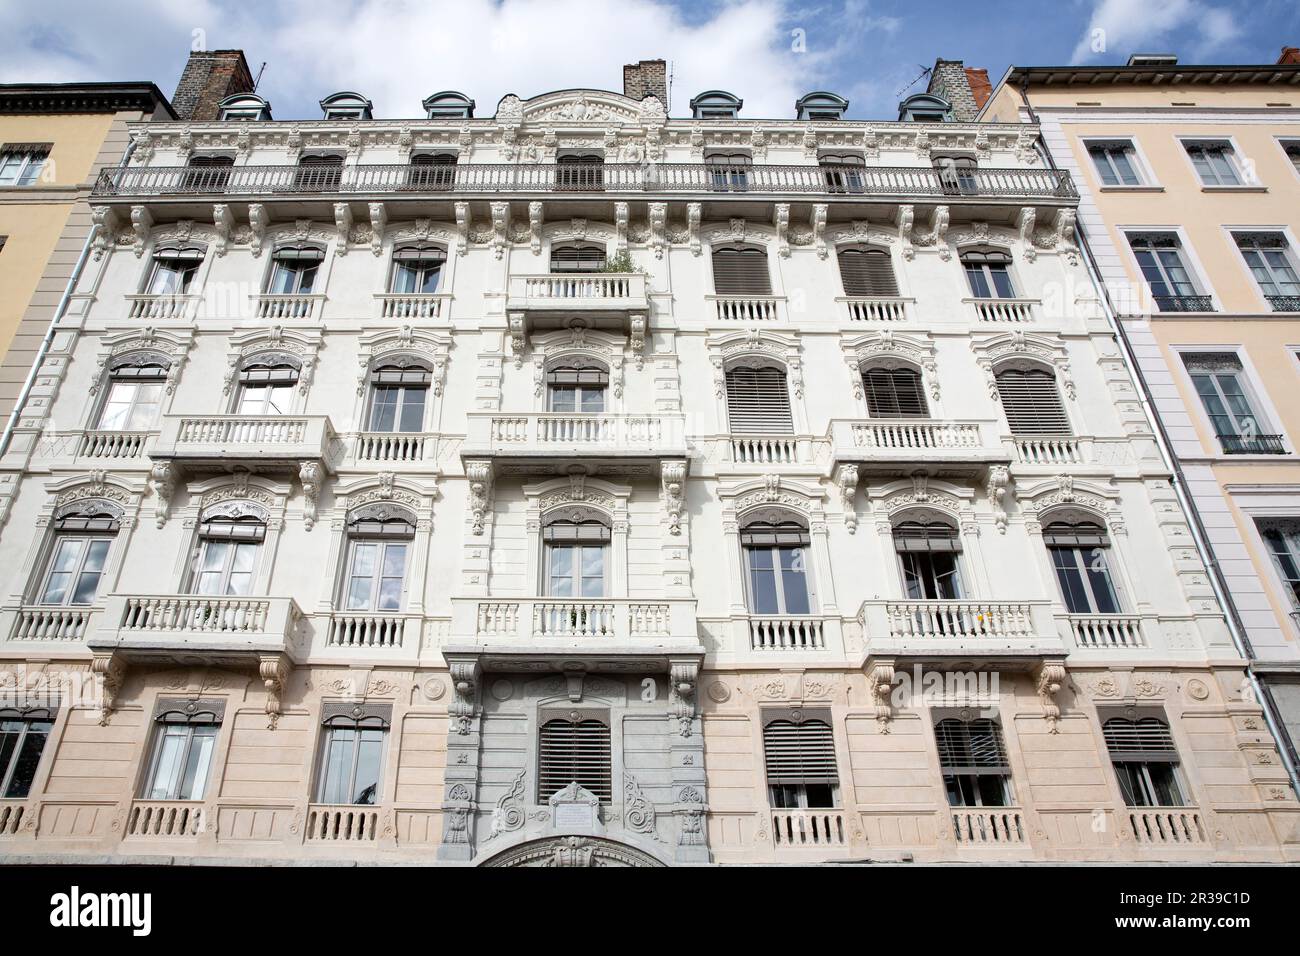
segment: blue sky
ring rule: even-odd
[[[682,116],[693,94],[715,86],[728,89],[745,99],[744,117],[789,117],[796,97],[812,89],[830,89],[850,98],[853,117],[893,119],[901,91],[924,89],[921,71],[940,56],[987,68],[995,83],[1010,64],[1122,63],[1131,52],[1177,52],[1184,62],[1273,63],[1284,44],[1300,45],[1300,4],[1293,0],[1060,0],[1056,3],[935,0],[736,0],[720,3],[655,0],[300,0],[254,3],[243,0],[43,0],[37,3],[0,2],[0,82],[104,80],[153,80],[169,96],[191,47],[245,49],[254,70],[267,63],[259,91],[271,101],[276,119],[319,118],[318,99],[339,89],[357,89],[373,99],[378,117],[418,116],[420,99],[439,89],[460,89],[477,100],[479,116],[489,116],[507,91],[527,96],[570,85],[621,89],[621,63],[654,56],[669,59],[674,74],[672,112]]]

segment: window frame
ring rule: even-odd
[[[1300,512],[1292,516],[1250,514],[1258,536],[1281,587],[1283,597],[1290,606],[1293,618],[1300,613]],[[1280,540],[1282,551],[1270,541],[1270,535],[1276,535]],[[1283,553],[1292,566],[1292,571],[1288,571],[1281,561]],[[1267,527],[1271,523],[1278,527]],[[1286,528],[1287,523],[1294,527]],[[1300,623],[1300,618],[1295,619]]]
[[[7,723],[19,723],[23,725],[5,764],[0,766],[0,799],[11,800],[24,800],[29,798],[40,776],[42,763],[45,757],[50,738],[53,734],[58,715],[57,708],[28,708],[0,707],[0,731]],[[28,738],[31,733],[33,724],[44,724],[48,727],[43,733],[40,749],[32,766],[31,778],[26,781],[26,786],[22,793],[11,793]]]
[[[740,437],[756,435],[795,435],[797,425],[788,368],[776,361],[759,365],[735,365],[724,370],[724,408],[727,430],[730,435]],[[788,428],[785,421],[775,422],[775,428],[771,419],[753,424],[762,424],[762,428],[748,428],[745,421],[738,422],[734,419],[737,413],[743,412],[745,418],[751,417],[751,410],[734,407],[732,392],[747,386],[759,397],[768,384],[760,380],[760,373],[771,370],[777,373],[777,377],[771,384],[772,388],[783,390],[783,396],[770,396],[766,401],[773,402],[780,398],[788,415]],[[753,382],[743,383],[739,380],[741,373],[752,373]],[[743,397],[737,393],[736,398]]]
[[[1146,227],[1120,227],[1135,273],[1156,309],[1155,313],[1219,312],[1218,303],[1194,253],[1180,227],[1150,226]],[[1150,245],[1154,237],[1168,237],[1173,243],[1167,247],[1175,251],[1179,268],[1185,273],[1190,292],[1177,292],[1177,283],[1170,280],[1169,266],[1159,256],[1160,246]],[[1183,300],[1200,298],[1208,300],[1206,309],[1165,308],[1159,300]],[[1157,294],[1153,282],[1143,265],[1142,253],[1149,255],[1159,277],[1159,281],[1166,291],[1163,295]],[[1139,248],[1139,243],[1150,247]],[[1172,301],[1176,307],[1180,302]]]
[[[614,781],[615,739],[613,722],[609,712],[603,709],[585,708],[558,710],[543,708],[538,711],[535,737],[537,744],[535,765],[537,803],[544,805],[555,795],[574,782],[597,797],[601,806],[610,806],[615,799]],[[554,779],[555,771],[548,771],[543,762],[551,752],[544,746],[544,730],[552,724],[567,724],[576,729],[593,722],[604,728],[603,740],[598,739],[597,746],[603,745],[603,752],[596,755],[604,760],[604,767],[598,766],[594,773],[588,769],[578,775],[586,780],[571,780],[560,783]],[[551,760],[564,759],[589,766],[592,762],[590,755],[583,761],[574,761],[575,746],[570,753],[553,756]],[[571,736],[567,742],[572,744],[577,738]]]
[[[204,800],[213,775],[222,725],[224,721],[224,704],[211,709],[212,702],[194,702],[194,706],[209,708],[188,714],[185,709],[189,702],[168,702],[160,701],[156,708],[148,757],[138,791],[140,800],[198,802]],[[172,735],[173,728],[184,728],[183,741],[179,758],[174,765],[176,773],[163,796],[156,795],[166,742]],[[196,792],[182,797],[197,731],[203,731],[202,735],[211,741],[202,767],[202,780]],[[197,773],[192,783],[199,783]]]
[[[384,434],[417,434],[426,432],[432,405],[431,399],[434,395],[432,369],[421,359],[398,364],[399,360],[390,356],[377,361],[367,374],[367,393],[364,411],[365,431]],[[385,429],[378,426],[375,418],[381,390],[397,391],[397,400],[394,405],[392,427]],[[403,416],[410,402],[408,393],[421,392],[419,427],[411,430],[401,428]],[[389,382],[376,381],[377,376],[396,374],[401,377],[418,372],[423,381],[403,381]]]
[[[1229,240],[1236,249],[1259,294],[1274,312],[1300,312],[1300,263],[1289,230],[1285,227],[1274,228],[1258,227],[1227,227]],[[1276,265],[1268,261],[1267,253],[1279,249],[1284,268],[1290,271],[1290,278],[1279,281]],[[1252,254],[1259,258],[1259,266],[1267,275],[1274,292],[1270,293],[1258,275],[1257,268],[1251,261]],[[1267,236],[1275,238],[1281,245],[1271,250],[1259,243],[1260,239]],[[1292,300],[1293,309],[1279,309],[1272,299]],[[1253,247],[1243,247],[1242,239],[1254,242]],[[1287,283],[1294,288],[1291,292],[1280,291]]]
[[[935,742],[937,756],[947,804],[951,808],[1011,808],[1017,806],[1014,779],[1004,730],[999,719],[986,717],[965,718],[957,714],[944,713],[934,715],[932,736]],[[949,735],[943,728],[950,723],[961,727],[967,752],[973,757],[976,749],[972,728],[976,725],[986,725],[992,729],[1000,760],[1000,765],[969,764],[945,765],[944,755],[947,748],[940,743],[941,738]],[[985,802],[985,796],[980,785],[980,778],[996,778],[1000,792],[1001,803]],[[959,797],[962,802],[955,802],[953,797]]]
[[[752,153],[745,150],[728,151],[721,149],[705,151],[703,159],[705,170],[709,178],[709,189],[714,192],[725,192],[729,193],[748,192],[751,187],[751,175],[754,163]]]
[[[1100,522],[1087,520],[1075,521],[1060,519],[1047,522],[1043,527],[1044,545],[1047,549],[1057,587],[1068,613],[1093,615],[1123,614],[1125,606],[1110,553],[1112,546],[1105,528]],[[1101,560],[1101,570],[1114,610],[1101,610],[1095,582],[1088,566],[1088,556],[1093,561]],[[1073,588],[1066,588],[1061,576],[1067,571],[1074,572],[1088,607],[1081,609],[1071,607]],[[1088,545],[1078,543],[1070,544],[1048,542],[1047,538],[1067,533],[1067,527],[1070,533],[1080,537],[1095,536],[1102,542],[1092,545],[1087,558],[1084,550]],[[1057,563],[1057,556],[1068,552],[1073,558],[1072,567],[1066,568]]]
[[[267,533],[270,529],[267,522],[260,517],[251,515],[235,518],[218,514],[202,518],[196,533],[193,563],[186,589],[188,594],[214,598],[231,597],[247,597],[255,595],[259,588],[259,572]],[[206,558],[211,547],[217,543],[229,546],[219,568],[205,568]],[[246,571],[235,571],[235,563],[241,547],[252,547],[252,561]],[[230,591],[230,580],[233,574],[247,575],[247,591],[241,593]],[[218,574],[219,589],[215,591],[202,590],[204,575]],[[233,528],[249,528],[251,533],[242,537],[234,532]]]
[[[389,295],[435,295],[444,292],[450,258],[444,246],[428,243],[404,243],[395,247],[390,257],[389,274],[386,288]],[[416,291],[403,291],[398,289],[398,278],[404,271],[417,277]],[[430,272],[438,277],[433,291],[424,290]],[[436,254],[417,257],[402,255],[411,252]]]
[[[964,550],[960,529],[956,521],[941,515],[919,517],[903,514],[891,523],[891,548],[894,553],[904,599],[910,601],[956,601],[968,599],[963,556]],[[914,525],[926,530],[925,546],[899,547],[902,541],[917,539],[911,532],[900,536],[899,532]],[[943,575],[937,574],[933,554],[951,554],[952,569]],[[918,554],[929,555],[929,567],[908,567],[920,564],[919,560],[910,562],[905,558]],[[952,596],[943,596],[939,593],[945,589],[940,586],[945,575],[951,584]],[[908,576],[914,577],[921,586],[919,595],[913,594]],[[946,529],[947,533],[941,536],[932,535],[929,530],[932,526]],[[947,540],[951,544],[942,548],[929,545],[932,540]],[[933,597],[925,594],[927,582],[935,593]]]
[[[1120,137],[1084,136],[1080,141],[1092,167],[1093,173],[1101,190],[1135,190],[1159,188],[1135,137]],[[1114,161],[1109,154],[1115,148],[1121,148],[1126,155],[1128,164],[1138,181],[1134,183],[1126,183],[1119,181],[1112,183],[1107,182],[1094,150],[1100,150],[1105,153],[1108,167],[1114,171]]]
[[[818,612],[817,594],[812,569],[812,541],[807,525],[792,515],[777,523],[751,519],[742,525],[739,533],[747,614],[764,617],[795,617],[816,616]],[[754,581],[756,574],[770,574],[777,606],[773,611],[758,611]],[[806,611],[789,611],[790,600],[787,594],[787,579],[801,574]],[[755,534],[767,534],[775,538],[771,544],[746,543],[745,537]],[[772,564],[768,567],[755,567],[753,560],[756,553],[767,553]],[[784,551],[792,551],[792,566],[788,569],[782,560]],[[783,536],[800,538],[798,542],[780,543],[778,539]],[[797,566],[801,559],[803,567],[801,572]]]
[[[542,597],[582,602],[586,600],[597,601],[611,598],[612,568],[612,530],[609,523],[587,515],[579,521],[565,518],[551,518],[542,524],[542,545],[540,567],[541,574],[540,591]],[[548,540],[549,528],[563,525],[578,528],[585,526],[599,526],[604,529],[600,540],[588,543],[581,540],[579,532],[575,532],[574,540],[559,542]],[[599,552],[601,565],[601,595],[587,595],[582,593],[584,581],[595,577],[583,573],[583,552],[589,550]],[[554,570],[554,554],[558,549],[570,552],[570,570],[567,576],[572,593],[561,594],[554,592],[554,584],[557,576]]]
[[[923,372],[911,366],[902,364],[881,365],[868,362],[860,366],[858,370],[862,381],[863,397],[869,420],[894,420],[903,419],[922,421],[931,419],[928,397]],[[879,405],[873,409],[873,400],[879,398],[878,389],[872,385],[869,376],[882,373],[887,374],[890,394],[884,397],[892,399],[896,412],[892,414],[878,414]],[[899,378],[901,374],[909,379],[909,386],[915,385],[915,396],[900,396],[918,399],[919,412],[908,412],[903,410],[904,402],[900,401]]]
[[[1192,794],[1181,770],[1181,756],[1173,734],[1172,724],[1163,713],[1157,714],[1140,708],[1128,716],[1104,710],[1099,714],[1103,738],[1117,787],[1126,807],[1156,809],[1193,806]],[[1161,734],[1168,739],[1168,747],[1149,751],[1116,752],[1112,745],[1111,732],[1107,729],[1114,723],[1127,723],[1132,725],[1134,735],[1139,734],[1141,725],[1159,724],[1162,729]],[[1158,802],[1154,799],[1157,789],[1151,774],[1151,766],[1168,767],[1170,787],[1179,802],[1174,803]],[[1126,786],[1120,768],[1121,763],[1128,769],[1135,766],[1138,772],[1129,778],[1138,788]]]
[[[1187,387],[1195,402],[1195,406],[1208,433],[1218,446],[1213,453],[1234,457],[1259,454],[1271,457],[1293,454],[1288,436],[1275,409],[1260,386],[1258,377],[1243,347],[1236,345],[1218,345],[1207,343],[1194,345],[1176,345],[1171,347],[1176,356]],[[1235,429],[1229,434],[1220,433],[1215,423],[1216,416],[1212,415],[1197,384],[1196,374],[1188,364],[1188,357],[1199,355],[1211,355],[1227,357],[1236,362],[1237,367],[1235,371],[1242,396],[1260,427],[1255,429],[1255,438],[1262,436],[1277,436],[1281,451],[1244,451],[1228,452],[1221,439],[1241,440],[1245,438],[1234,415],[1229,413]],[[1215,380],[1215,395],[1226,410],[1229,406],[1220,384]]]
[[[346,541],[346,550],[338,605],[341,611],[349,613],[402,614],[409,600],[410,572],[414,551],[416,529],[409,519],[404,517],[382,521],[386,525],[403,525],[390,532],[378,532],[366,530],[354,530],[354,526],[367,518],[355,517],[350,521]],[[383,583],[394,577],[383,573],[389,548],[398,546],[403,549],[403,553],[396,606],[389,608],[380,607]],[[377,547],[377,553],[374,568],[368,579],[355,573],[358,547]],[[367,579],[367,597],[364,606],[352,606],[353,582],[359,579]]]
[[[0,188],[24,188],[37,185],[43,174],[53,149],[53,143],[2,143],[0,147],[0,176],[7,167],[17,169],[12,182],[0,181]],[[12,156],[21,157],[15,165],[6,164],[6,158]]]
[[[315,802],[330,806],[379,806],[383,799],[386,763],[389,753],[391,726],[391,712],[375,706],[364,707],[359,717],[344,711],[353,705],[327,705],[322,708],[321,732],[318,747],[318,767],[315,784],[312,790]],[[362,746],[367,741],[360,735],[368,731],[379,732],[379,749],[376,765],[374,791],[369,801],[350,800],[343,802],[327,800],[331,777],[334,734],[339,731],[349,731],[356,735],[352,743],[347,776],[347,793],[356,794],[357,773],[361,766]]]
[[[1075,423],[1065,398],[1062,393],[1059,376],[1056,368],[1035,363],[1017,364],[1005,363],[994,368],[994,387],[997,392],[998,404],[1011,437],[1026,439],[1073,436],[1075,432]],[[1003,392],[1004,376],[1016,375],[1027,382],[1032,372],[1050,378],[1055,406],[1052,410],[1054,418],[1058,410],[1064,425],[1064,431],[1058,428],[1048,429],[1041,428],[1041,417],[1034,419],[1037,426],[1030,430],[1029,423],[1021,420],[1021,410],[1013,400],[1011,408],[1017,411],[1013,422],[1008,405],[1008,399],[1018,398],[1012,391]],[[1056,424],[1048,420],[1047,424]],[[1042,402],[1042,395],[1037,400]]]
[[[773,708],[760,709],[761,736],[763,759],[763,780],[769,808],[773,810],[824,810],[839,809],[843,804],[843,786],[839,771],[839,759],[833,715],[828,708]],[[781,780],[783,766],[773,767],[772,756],[781,757],[782,741],[773,735],[772,728],[785,724],[789,729],[780,732],[799,739],[798,761],[802,778],[805,763],[825,763],[826,754],[813,750],[810,761],[804,754],[807,743],[802,738],[807,735],[801,728],[812,724],[819,724],[826,729],[818,733],[823,739],[810,742],[822,749],[829,745],[829,757],[834,770],[833,781],[817,780],[811,783],[805,778],[797,782]],[[829,803],[823,805],[813,805],[808,790],[810,786],[828,788]],[[795,805],[790,806],[786,796],[793,796]],[[774,768],[778,770],[776,783],[772,780]],[[787,760],[779,760],[778,764],[784,764]]]
[[[970,247],[958,250],[958,260],[963,270],[971,298],[983,301],[1012,300],[1020,297],[1019,284],[1012,270],[1013,258],[1008,250],[995,247]],[[995,277],[999,274],[1004,277],[1009,295],[999,294],[998,282]],[[972,271],[978,272],[988,294],[982,294],[971,275]],[[992,263],[1000,266],[999,271],[991,268]],[[998,259],[990,259],[989,256],[998,256]]]
[[[326,250],[314,243],[286,243],[272,250],[264,291],[265,295],[319,295],[325,278],[324,273],[327,259]],[[291,290],[277,290],[278,278],[283,273],[292,273],[294,277]],[[288,252],[303,253],[310,251],[317,253],[317,257],[295,256],[298,264],[292,267],[285,264],[292,260],[283,255]],[[308,269],[311,273],[311,286],[303,290],[303,275]],[[311,261],[310,267],[302,264]]]
[[[111,556],[117,533],[69,531],[57,530],[53,536],[45,565],[45,569],[40,579],[35,603],[43,607],[92,607],[97,603]],[[55,564],[65,544],[76,541],[82,543],[73,570],[55,572]],[[69,575],[62,599],[56,602],[48,600],[52,576],[56,573]],[[78,594],[82,577],[87,574],[96,574],[95,586],[89,601],[76,603],[72,599]],[[85,564],[95,543],[104,543],[101,565],[97,570],[86,571]]]
[[[1240,161],[1241,152],[1237,147],[1235,137],[1218,135],[1199,136],[1195,135],[1181,135],[1177,138],[1198,185],[1205,190],[1258,189],[1262,184],[1250,181]],[[1231,182],[1222,182],[1220,172],[1211,168],[1215,181],[1207,183],[1197,162],[1193,150],[1205,151],[1210,144],[1214,144],[1214,150],[1223,153],[1235,181]],[[1206,164],[1212,167],[1212,163],[1207,159]]]

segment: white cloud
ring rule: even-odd
[[[1150,44],[1163,42],[1177,32],[1195,38],[1192,52],[1198,59],[1242,36],[1241,28],[1231,11],[1196,0],[1098,0],[1088,25],[1074,50],[1071,63],[1079,64],[1108,53],[1169,52],[1149,49]]]
[[[93,4],[71,0],[45,0],[38,4],[12,4],[0,9],[0,82],[154,79],[166,95],[172,92],[196,29],[209,48],[243,48],[254,71],[264,60],[268,65],[261,88],[280,118],[314,117],[316,100],[339,89],[355,89],[372,98],[378,116],[418,116],[420,99],[439,89],[460,89],[477,100],[479,115],[491,115],[500,96],[511,91],[525,97],[558,88],[582,86],[621,90],[623,64],[644,58],[668,58],[674,74],[673,113],[683,114],[692,95],[719,86],[742,96],[749,117],[789,116],[798,95],[818,87],[837,66],[853,57],[855,42],[868,32],[891,33],[899,28],[896,19],[871,16],[865,0],[848,0],[830,21],[810,19],[807,53],[793,51],[791,32],[803,18],[789,0],[730,0],[688,17],[666,0],[460,0],[434,3],[411,0],[291,0],[277,5],[198,0],[165,3],[130,0]]]

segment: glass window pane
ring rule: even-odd
[[[1110,156],[1120,183],[1127,185],[1135,185],[1139,184],[1139,178],[1134,167],[1131,162],[1128,150],[1112,150]]]
[[[350,610],[368,609],[370,598],[372,579],[368,577],[354,577],[350,579],[346,607]]]
[[[403,544],[388,544],[385,549],[383,567],[383,576],[401,578],[404,574],[406,560],[407,546]]]
[[[399,430],[403,432],[417,432],[422,430],[426,390],[421,388],[403,388],[401,413]]]
[[[562,413],[571,413],[577,411],[577,389],[572,387],[552,387],[550,391],[551,411]]]
[[[997,265],[990,265],[989,268],[997,297],[1004,298],[1014,298],[1014,291],[1009,273],[1005,266]]]
[[[352,784],[352,797],[349,802],[357,804],[375,804],[378,800],[384,734],[381,730],[368,729],[360,731],[360,746],[358,755],[355,779]]]
[[[101,571],[84,571],[77,576],[77,582],[69,604],[76,605],[89,605],[94,602],[101,578]]]
[[[1079,555],[1075,548],[1049,548],[1066,608],[1071,613],[1089,613],[1092,609],[1089,603],[1087,591],[1079,567]]]
[[[328,733],[322,778],[321,801],[327,804],[340,804],[350,802],[350,780],[353,761],[353,753],[356,742],[356,730],[349,728],[331,728]]]
[[[605,394],[603,389],[595,388],[587,388],[582,391],[582,411],[586,413],[599,413],[605,411]]]
[[[393,431],[396,417],[399,389],[394,387],[376,387],[374,395],[371,418],[371,430],[389,432]]]
[[[775,571],[772,566],[772,558],[770,549],[757,547],[745,549],[750,561],[750,584],[751,612],[758,614],[779,614],[779,603]]]
[[[381,579],[380,591],[377,610],[384,611],[393,611],[400,610],[401,600],[402,578],[385,578]]]
[[[22,736],[21,748],[13,759],[12,773],[3,796],[7,798],[25,798],[30,791],[44,746],[52,726],[50,722],[32,721],[26,723],[26,734]],[[0,778],[4,774],[10,763],[10,754],[14,748],[12,744],[3,749],[9,752],[0,757]],[[16,742],[21,733],[12,733],[5,736]],[[22,722],[13,722],[20,732],[22,727]]]
[[[160,730],[160,738],[153,776],[146,793],[146,798],[157,800],[172,799],[179,778],[180,766],[186,740],[186,727],[163,725]]]
[[[371,543],[355,543],[353,550],[353,568],[352,572],[354,576],[370,576],[374,574],[377,559],[378,545]]]
[[[436,265],[430,265],[423,269],[420,279],[419,292],[426,294],[432,294],[437,292],[440,283],[441,273],[441,267]]]
[[[190,747],[176,799],[187,800],[201,800],[205,790],[208,771],[215,743],[217,726],[197,726],[192,728]]]
[[[988,298],[992,297],[990,287],[982,268],[978,266],[966,266],[966,272],[973,297]]]
[[[85,538],[65,538],[59,541],[52,567],[57,571],[69,571],[74,569],[80,561],[83,552],[88,542]]]
[[[806,551],[802,548],[780,548],[780,555],[782,591],[785,603],[785,614],[806,614],[810,612],[810,605],[806,569]]]

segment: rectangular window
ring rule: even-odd
[[[606,570],[608,545],[597,540],[583,543],[561,539],[561,532],[572,529],[553,525],[546,528],[546,583],[548,596],[572,598],[601,598],[606,596]],[[585,523],[577,527],[577,532],[592,531],[602,526]]]
[[[729,429],[734,434],[791,434],[793,430],[792,412],[785,369],[771,367],[755,368],[740,367],[726,372],[725,377]]]
[[[143,800],[203,800],[225,704],[218,701],[172,701],[160,700],[156,708],[155,721],[156,727],[150,760],[141,794]]]
[[[1135,186],[1143,184],[1132,143],[1126,140],[1108,142],[1089,142],[1087,148],[1102,184],[1108,186]]]
[[[1115,614],[1120,610],[1109,567],[1109,539],[1101,526],[1090,522],[1077,523],[1054,522],[1043,531],[1044,542],[1048,549],[1067,610],[1074,614]]]
[[[0,186],[30,186],[38,181],[53,144],[5,144],[0,150]]]
[[[941,522],[924,523],[915,521],[907,521],[898,525],[893,532],[895,550],[898,554],[907,596],[914,600],[948,600],[962,598],[962,586],[958,558],[962,547],[956,529]]]
[[[807,569],[809,537],[804,529],[792,523],[773,524],[755,523],[746,527],[741,536],[749,585],[750,613],[766,615],[805,615],[811,612],[810,590]]]
[[[1202,293],[1183,257],[1180,239],[1176,233],[1129,233],[1128,239],[1142,274],[1149,287],[1157,309],[1162,312],[1204,312],[1213,310],[1212,297]]]
[[[353,716],[353,704],[326,705],[320,774],[317,790],[317,800],[323,804],[346,805],[375,805],[380,799],[383,762],[391,709],[371,706],[364,708],[361,716]]]
[[[1233,353],[1184,353],[1183,360],[1224,454],[1285,454],[1282,436],[1273,432],[1247,389],[1243,365],[1239,358]]]
[[[1232,144],[1226,140],[1209,140],[1205,141],[1185,141],[1184,146],[1193,164],[1202,184],[1206,186],[1235,186],[1242,185],[1243,181],[1236,164]]]
[[[1297,266],[1286,235],[1280,232],[1238,232],[1233,234],[1238,247],[1262,293],[1273,311],[1300,312],[1300,278],[1297,274]]]
[[[983,718],[967,721],[954,718],[945,718],[936,723],[935,730],[939,758],[949,805],[962,807],[1009,806],[1014,804],[1008,760],[1000,728],[994,720]]]
[[[1071,435],[1070,423],[1053,373],[1045,369],[1035,368],[1008,368],[996,373],[995,381],[999,397],[1012,435],[1022,437]]]
[[[165,384],[164,377],[137,378],[132,380],[122,380],[115,374],[99,418],[98,429],[109,431],[148,430],[157,420],[162,401]]]
[[[90,605],[95,601],[112,541],[112,537],[94,537],[74,535],[64,535],[56,539],[54,550],[41,594],[40,603],[55,605]]]
[[[1257,519],[1257,526],[1273,561],[1288,591],[1288,595],[1294,608],[1300,611],[1300,518],[1283,518],[1279,519]]]
[[[966,273],[972,296],[976,298],[997,298],[1006,299],[1015,298],[1016,294],[1009,270],[1011,258],[1006,253],[995,250],[984,252],[973,252],[962,255],[961,261]]]
[[[739,192],[748,190],[752,159],[747,153],[712,153],[705,156],[705,163],[711,174],[712,188],[716,191]]]
[[[29,795],[44,747],[53,727],[53,715],[41,710],[41,719],[10,709],[0,711],[0,796],[11,799],[22,799]]]
[[[397,611],[401,609],[401,600],[409,551],[409,542],[359,540],[351,542],[347,580],[346,608],[350,610]]]
[[[538,801],[544,804],[556,793],[574,783],[596,796],[600,803],[609,804],[612,798],[612,775],[611,738],[608,717],[603,713],[575,711],[560,715],[539,714],[538,778]]]
[[[200,545],[194,584],[196,594],[218,596],[245,596],[251,593],[254,573],[265,532],[265,525],[254,519],[231,519],[219,518],[203,522],[200,531]]]
[[[1178,775],[1178,756],[1168,724],[1162,718],[1150,717],[1112,717],[1103,721],[1103,732],[1121,791],[1127,805],[1134,807],[1174,807],[1186,805]]]
[[[559,413],[581,413],[588,414],[601,413],[606,410],[606,395],[609,376],[603,369],[589,368],[558,368],[547,374],[549,411]]]
[[[1297,174],[1300,174],[1300,141],[1293,141],[1284,141],[1282,145],[1287,158],[1295,170]]]
[[[764,756],[770,805],[776,809],[833,808],[838,806],[839,788],[833,729],[829,710],[803,709],[798,711],[777,710],[765,712],[763,719]]]

